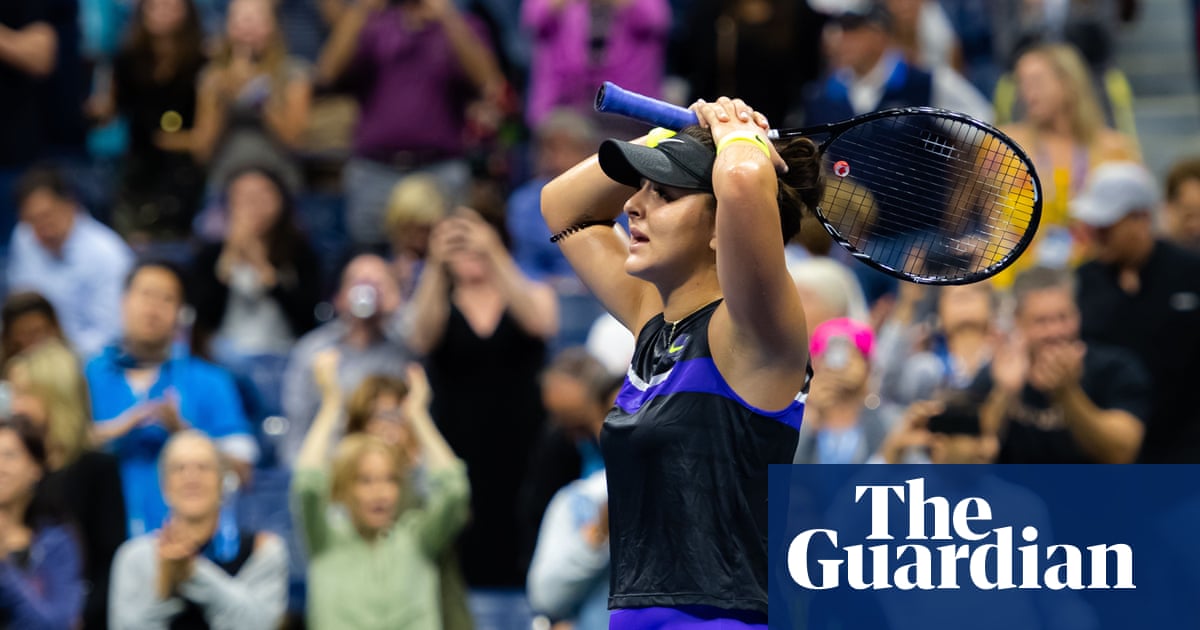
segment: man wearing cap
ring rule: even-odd
[[[1085,341],[1106,343],[1128,349],[1142,361],[1151,376],[1153,403],[1139,460],[1147,463],[1200,462],[1200,406],[1196,405],[1195,385],[1200,381],[1200,257],[1154,235],[1154,215],[1160,204],[1157,181],[1142,165],[1124,162],[1103,163],[1092,172],[1081,195],[1069,206],[1077,237],[1086,245],[1091,259],[1077,270],[1078,301],[1082,315],[1081,335]]]

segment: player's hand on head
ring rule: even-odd
[[[768,156],[777,172],[783,173],[788,170],[786,163],[768,138],[766,132],[769,128],[769,122],[763,114],[755,110],[741,99],[732,99],[722,96],[714,102],[707,102],[701,99],[697,101],[689,108],[697,114],[698,125],[711,131],[715,145],[720,147],[723,140],[733,134],[743,134],[750,133],[760,136],[763,144],[768,150]]]

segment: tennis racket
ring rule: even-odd
[[[996,128],[958,112],[923,107],[886,110],[819,127],[768,131],[768,137],[775,141],[804,136],[818,144],[826,176],[826,190],[815,215],[835,241],[863,262],[891,276],[916,283],[938,285],[968,284],[993,276],[1010,266],[1030,245],[1040,221],[1042,200],[1040,184],[1032,162],[1018,145]],[[698,123],[693,111],[604,83],[597,96],[596,109],[675,130]]]

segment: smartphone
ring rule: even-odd
[[[12,409],[12,391],[10,383],[6,381],[0,381],[0,417],[7,417],[11,415]]]
[[[850,361],[851,342],[846,336],[834,336],[828,340],[826,349],[823,355],[823,362],[826,368],[833,370],[841,370],[846,368]]]
[[[981,434],[978,407],[962,403],[948,403],[943,411],[929,419],[927,428],[929,432],[950,435],[972,435],[977,436]]]

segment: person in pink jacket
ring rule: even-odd
[[[527,111],[529,126],[535,126],[555,107],[569,107],[590,110],[597,88],[605,81],[611,81],[636,92],[656,97],[661,94],[665,53],[671,15],[667,0],[523,0],[522,21],[534,38],[534,45]]]

